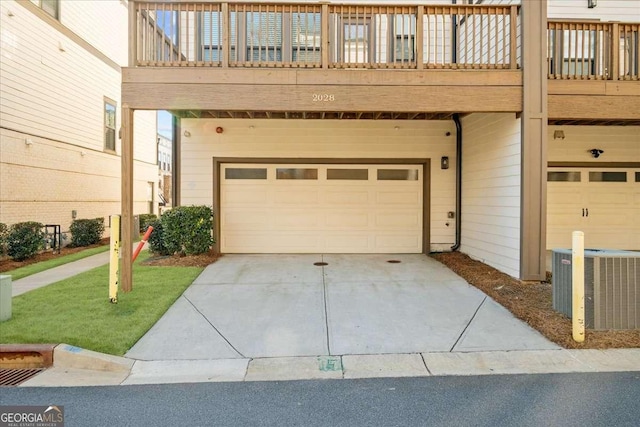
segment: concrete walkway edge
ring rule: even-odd
[[[42,386],[86,386],[238,381],[266,381],[400,377],[565,373],[640,371],[640,349],[499,351],[460,353],[435,352],[431,353],[360,355],[239,359],[145,361],[108,355],[61,344],[54,351],[54,366],[21,385],[25,387]]]

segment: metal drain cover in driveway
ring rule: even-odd
[[[30,379],[47,368],[36,368],[34,369],[0,369],[0,387],[16,386]]]
[[[400,260],[393,259],[389,260],[386,262],[394,264],[397,263],[401,263],[401,261]]]
[[[314,265],[317,266],[326,266],[329,264],[325,262],[315,262]]]

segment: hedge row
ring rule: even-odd
[[[211,207],[205,206],[185,206],[174,208],[162,214],[160,218],[150,224],[154,229],[149,240],[150,252],[161,255],[171,255],[175,254],[194,255],[208,252],[214,242],[212,235],[213,221],[213,212]]]
[[[0,255],[7,255],[17,261],[21,261],[31,258],[45,248],[45,239],[46,237],[43,224],[38,222],[30,221],[15,224],[8,228],[6,224],[0,223]],[[74,247],[88,246],[100,242],[105,229],[104,222],[104,218],[96,218],[94,219],[80,219],[74,220],[70,227],[72,237],[70,245]]]

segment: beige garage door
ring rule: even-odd
[[[583,231],[585,235],[585,247],[597,249],[623,249],[640,250],[640,169],[614,169],[594,168],[586,169],[550,168],[548,172],[547,249],[571,247],[572,231]]]
[[[423,165],[341,165],[293,164],[222,164],[221,168],[220,185],[221,228],[220,249],[224,253],[422,253],[423,201]]]

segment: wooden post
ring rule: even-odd
[[[221,66],[228,69],[230,60],[229,56],[230,54],[230,21],[229,4],[226,2],[221,5],[222,33],[222,61]]]
[[[618,23],[613,23],[611,30],[611,47],[612,51],[611,60],[612,61],[611,68],[611,73],[610,80],[619,80],[620,70],[619,71],[620,59],[620,32]]]
[[[546,56],[547,36],[547,0],[522,2],[522,58],[523,80],[523,113],[521,117],[521,161],[520,278],[524,280],[544,280],[546,275],[546,212],[547,196],[546,191],[547,137],[548,121]]]
[[[128,50],[129,54],[128,59],[128,63],[129,67],[133,67],[137,66],[137,39],[138,41],[137,32],[137,21],[136,4],[135,0],[129,0],[128,7]]]
[[[510,14],[510,69],[517,69],[517,34],[518,28],[517,24],[518,6],[516,5],[511,5]],[[546,44],[546,18],[545,21],[545,27],[542,32],[545,36],[545,46]]]
[[[134,159],[133,161],[134,110],[126,106],[122,106],[122,130],[121,171],[121,211],[122,231],[121,242],[122,252],[122,263],[120,273],[120,282],[122,291],[126,293],[132,290],[133,217],[133,185]]]
[[[415,42],[416,54],[416,69],[424,69],[424,11],[425,5],[417,5],[417,14]]]
[[[329,50],[330,46],[329,39],[329,4],[322,4],[321,15],[321,51],[322,69],[329,69]]]

